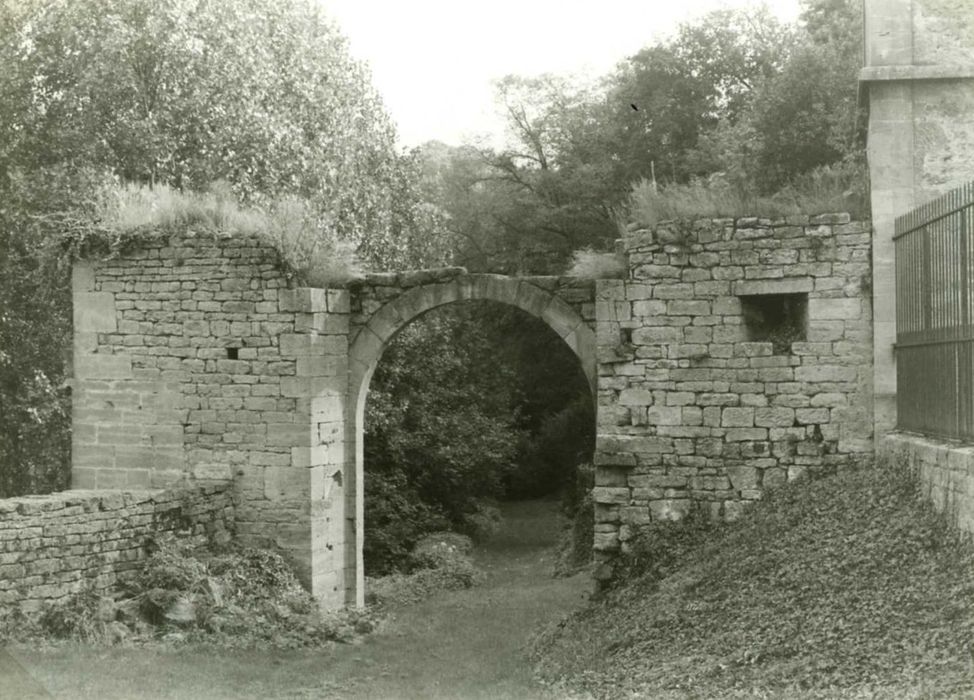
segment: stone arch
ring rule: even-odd
[[[579,359],[595,400],[597,373],[595,333],[574,309],[555,295],[524,280],[489,274],[469,274],[447,282],[417,286],[408,290],[376,311],[351,341],[349,349],[349,386],[346,425],[346,443],[350,462],[345,470],[348,478],[346,512],[355,514],[346,520],[346,526],[354,528],[354,537],[345,538],[353,550],[346,553],[346,589],[350,603],[364,605],[364,574],[363,555],[364,533],[364,412],[371,377],[385,348],[398,332],[413,320],[438,307],[467,300],[490,300],[517,307],[543,321],[562,338]]]

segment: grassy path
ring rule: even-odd
[[[569,579],[551,579],[552,556],[549,548],[557,532],[554,502],[532,502],[507,505],[504,529],[477,553],[478,564],[487,571],[487,582],[473,589],[442,594],[426,602],[396,610],[381,630],[358,645],[338,645],[324,650],[237,652],[204,648],[161,649],[61,647],[49,650],[10,649],[10,662],[0,665],[0,697],[10,697],[4,690],[30,686],[39,698],[42,687],[54,699],[91,700],[278,698],[298,699],[471,698],[525,700],[549,697],[533,681],[523,648],[535,626],[554,619],[583,602],[589,584],[586,574]],[[25,677],[37,683],[25,684]]]

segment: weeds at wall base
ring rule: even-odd
[[[147,560],[135,577],[105,596],[87,588],[30,616],[15,609],[0,617],[0,641],[36,645],[77,642],[95,645],[167,643],[176,645],[190,643],[231,648],[293,648],[312,647],[334,642],[349,642],[374,630],[380,620],[374,610],[347,609],[324,613],[308,592],[303,589],[282,557],[275,552],[235,546],[221,549],[195,550],[168,541]]]

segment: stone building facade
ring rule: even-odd
[[[868,109],[868,152],[873,240],[874,369],[876,437],[880,438],[896,426],[895,311],[895,275],[893,239],[895,218],[974,178],[974,121],[969,117],[974,107],[974,5],[967,0],[864,0],[864,66],[860,75],[864,103]]]

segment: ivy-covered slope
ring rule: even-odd
[[[695,546],[686,550],[687,532],[677,537],[653,537],[657,551],[641,551],[642,573],[622,581],[611,593],[538,637],[534,648],[539,672],[547,681],[589,691],[597,697],[956,697],[974,693],[971,644],[974,640],[974,547],[947,530],[944,519],[925,506],[911,477],[895,466],[869,466],[826,478],[790,484],[751,509],[745,518],[715,535],[714,529],[698,528]],[[652,560],[666,562],[668,543],[676,542],[684,553],[669,567],[652,566]]]

